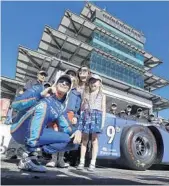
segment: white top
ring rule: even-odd
[[[91,93],[89,94],[91,95],[86,96],[86,100],[85,98],[82,108],[82,110],[88,109],[91,110],[96,109],[102,111],[102,103],[103,95],[97,92],[93,92]]]

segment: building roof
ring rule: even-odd
[[[169,108],[169,100],[161,97],[156,97],[155,99],[155,97],[151,100],[153,101],[153,105],[154,111],[158,111],[162,110],[167,109]]]
[[[1,87],[1,97],[10,98],[10,99],[14,97],[17,89],[18,88],[21,86],[24,86],[24,83],[20,81],[13,79],[11,79],[7,77],[2,76],[0,77]]]
[[[169,85],[169,80],[167,80],[158,76],[155,75],[149,72],[144,72],[144,87],[147,91],[148,90],[152,91],[166,86]]]
[[[67,61],[73,62],[77,65],[80,65],[89,59],[90,54],[93,49],[93,47],[74,38],[64,34],[58,31],[53,29],[48,26],[46,26],[43,33],[42,38],[39,45],[38,51],[42,52],[42,53],[57,57]]]
[[[62,60],[55,57],[50,56],[46,56],[46,55],[39,52],[36,52],[26,48],[22,47],[20,47],[18,51],[19,51],[17,65],[17,72],[16,79],[18,79],[18,77],[23,76],[23,80],[26,77],[30,77],[31,74],[30,69],[35,72],[37,72],[38,71],[37,66],[43,65],[49,75],[46,81],[50,81],[54,80],[57,71],[60,70],[72,69],[76,70],[80,67],[79,66],[67,61]],[[155,108],[159,107],[160,109],[167,108],[169,107],[169,100],[162,98],[159,96],[149,92],[140,88],[136,88],[131,86],[130,85],[120,81],[99,73],[95,71],[91,71],[94,73],[98,74],[103,78],[103,82],[104,84],[118,89],[141,97],[144,98],[154,101]],[[21,75],[18,71],[19,67],[26,64],[28,64],[27,65],[24,76],[23,75],[23,71]],[[44,63],[44,59],[46,59],[45,64]],[[158,98],[158,103],[157,101]]]
[[[46,56],[40,54],[36,54],[38,53],[31,50],[28,50],[20,46],[18,50],[18,56],[17,61],[16,72],[15,76],[16,80],[19,80],[24,82],[30,79],[35,79],[37,78],[37,74],[39,70],[43,69],[47,69],[49,64],[49,60],[50,58]]]
[[[104,34],[111,37],[119,43],[130,49],[135,51],[138,52],[144,56],[144,68],[145,70],[149,70],[153,68],[162,63],[162,61],[149,53],[141,49],[140,49],[133,45],[116,36],[109,32],[97,26],[88,20],[85,20],[84,18],[77,15],[67,10],[64,15],[58,28],[58,32],[59,31],[77,39],[78,40],[85,42],[89,41],[94,30],[95,31],[99,31]]]
[[[93,15],[95,11],[104,12],[105,15],[111,19],[113,19],[115,23],[119,22],[117,23],[119,24],[114,24],[115,28],[123,32],[123,30],[121,29],[119,25],[121,25],[128,28],[128,30],[130,30],[134,32],[137,36],[140,36],[138,37],[134,36],[132,37],[142,43],[145,43],[145,38],[142,32],[135,29],[122,21],[114,16],[113,16],[103,9],[102,9],[91,3],[89,3],[87,2],[81,12],[80,16],[85,18],[89,20],[91,20],[93,17]],[[131,37],[131,34],[130,35]]]

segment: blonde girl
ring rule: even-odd
[[[79,128],[82,132],[81,154],[80,159],[80,163],[77,168],[79,170],[83,170],[84,168],[85,161],[85,157],[87,146],[87,145],[89,138],[89,134],[92,134],[92,157],[88,170],[90,171],[94,171],[95,167],[96,160],[98,152],[98,134],[102,131],[104,124],[106,109],[106,100],[105,96],[102,91],[102,80],[100,76],[96,75],[91,75],[88,80],[89,88],[89,89],[85,91],[81,108],[81,115],[79,121]]]

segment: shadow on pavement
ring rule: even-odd
[[[143,175],[145,176],[137,177],[141,180],[153,181],[157,181],[164,182],[164,184],[169,184],[169,177],[157,176],[159,177],[155,176],[149,176]]]
[[[34,173],[23,171],[18,172],[12,171],[8,169],[2,168],[1,170],[2,175],[1,182],[2,185],[48,185],[97,185],[95,184],[104,185],[108,184],[123,185],[138,185],[142,184],[142,183],[134,181],[122,179],[108,178],[98,178],[92,174],[88,173],[81,172],[74,170],[69,170],[69,172],[75,174],[73,175],[67,174],[60,171],[58,169],[54,171],[48,170],[48,172],[46,173]],[[10,175],[5,175],[5,172],[10,172]],[[12,177],[11,175],[12,172]],[[82,177],[79,176],[81,175]]]

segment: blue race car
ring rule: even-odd
[[[169,137],[169,133],[165,126],[155,124],[152,122],[144,121],[143,123],[140,119],[123,118],[107,113],[104,127],[103,132],[99,137],[99,147],[98,158],[119,160],[119,163],[131,169],[138,170],[146,170],[154,164],[165,163],[169,163],[169,150],[168,145]]]

